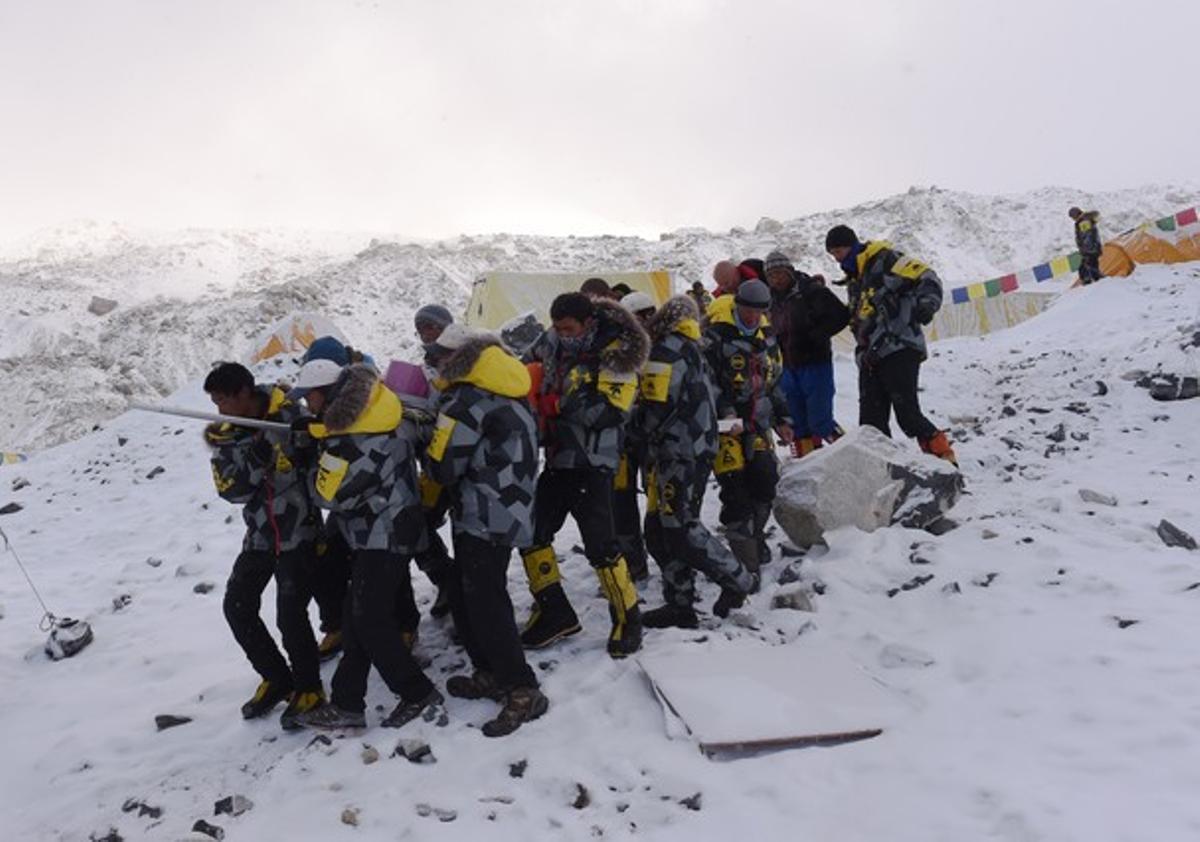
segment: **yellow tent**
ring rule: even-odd
[[[592,277],[602,278],[611,286],[624,283],[634,290],[647,293],[659,305],[672,295],[672,285],[669,273],[664,270],[646,272],[525,273],[519,272],[490,272],[475,281],[465,317],[467,325],[495,331],[513,318],[532,312],[542,324],[548,324],[550,303],[560,293],[577,291],[585,280]]]
[[[1105,243],[1100,265],[1104,276],[1125,276],[1131,273],[1135,265],[1149,263],[1173,263],[1200,260],[1200,223],[1195,207],[1123,233]]]
[[[255,341],[250,352],[250,363],[257,363],[281,354],[301,355],[314,340],[322,336],[334,336],[342,342],[346,341],[344,336],[332,321],[318,314],[308,313],[298,313],[282,319]]]

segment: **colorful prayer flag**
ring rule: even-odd
[[[1053,259],[1050,263],[1051,272],[1055,277],[1069,273],[1071,271],[1069,258],[1066,256],[1062,256]]]
[[[999,283],[1002,291],[1006,293],[1016,291],[1019,285],[1016,274],[1009,274],[999,279]]]
[[[1178,225],[1183,226],[1194,224],[1198,221],[1198,217],[1197,208],[1193,207],[1178,213],[1175,218]]]
[[[1053,277],[1053,272],[1049,264],[1041,264],[1033,268],[1033,271],[1036,281],[1041,282],[1049,279]]]
[[[961,303],[965,303],[969,301],[968,291],[966,287],[959,287],[951,290],[951,295],[953,303],[957,304]]]

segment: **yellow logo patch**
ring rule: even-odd
[[[645,400],[657,402],[667,402],[669,395],[669,389],[673,365],[662,362],[648,362],[644,369],[641,384],[641,395]]]
[[[427,450],[427,454],[432,460],[440,462],[443,458],[457,422],[456,420],[439,412],[433,436]]]
[[[739,435],[721,434],[719,438],[719,449],[714,465],[714,473],[718,475],[741,470],[745,467],[745,457]]]
[[[349,463],[345,460],[326,452],[321,455],[318,466],[318,471],[315,483],[317,492],[327,501],[332,501],[347,472]]]

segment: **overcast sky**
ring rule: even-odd
[[[762,215],[786,218],[885,196],[918,184],[985,192],[1011,192],[1052,184],[1094,189],[1200,181],[1200,2],[910,0],[783,2],[692,0],[340,2],[242,0],[0,0],[0,237],[81,217],[148,226],[284,226],[400,232],[420,237],[499,231],[538,233],[656,233],[686,225],[752,225]]]

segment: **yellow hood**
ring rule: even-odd
[[[734,294],[726,294],[715,300],[707,309],[707,315],[710,324],[727,324],[739,329],[735,319],[736,303]],[[764,328],[771,324],[764,310],[756,334],[761,337]]]
[[[348,427],[335,430],[331,429],[325,430],[328,435],[372,434],[387,433],[396,429],[402,421],[403,407],[399,398],[380,381],[376,381],[372,386],[365,407]],[[313,430],[314,436],[321,437],[319,431]]]
[[[688,318],[680,321],[674,328],[674,332],[694,341],[701,339],[701,333],[699,325],[695,319]]]
[[[489,345],[482,350],[466,374],[452,379],[450,383],[466,383],[498,395],[511,398],[523,398],[528,395],[532,384],[531,377],[525,365],[497,345]]]
[[[856,257],[857,267],[857,278],[862,279],[867,264],[872,259],[880,252],[886,249],[891,249],[892,245],[889,241],[879,240],[866,242],[864,250]]]

